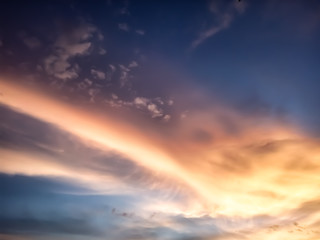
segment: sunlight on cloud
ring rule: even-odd
[[[194,111],[170,132],[170,136],[165,133],[144,131],[144,127],[125,120],[120,121],[110,114],[109,116],[89,113],[30,89],[20,87],[2,80],[0,84],[2,93],[1,104],[49,123],[77,136],[101,149],[113,149],[152,171],[168,175],[173,181],[186,183],[191,188],[184,205],[178,202],[161,200],[144,204],[143,208],[149,213],[153,211],[162,212],[172,215],[181,215],[187,219],[208,217],[215,220],[214,224],[224,231],[247,236],[258,239],[285,239],[288,235],[292,239],[300,239],[306,234],[310,234],[310,239],[317,234],[315,225],[319,218],[318,208],[306,215],[309,203],[320,199],[319,189],[320,147],[318,140],[302,134],[293,127],[272,119],[262,121],[258,117],[242,115],[222,105],[209,109]],[[12,174],[16,173],[27,174],[73,176],[95,185],[103,178],[93,171],[79,172],[38,157],[1,150],[5,157],[0,171]],[[176,223],[168,223],[173,220],[164,220],[163,224],[174,228]],[[234,235],[221,235],[223,239],[238,239]],[[32,164],[33,168],[25,167]],[[225,217],[231,218],[225,221]]]

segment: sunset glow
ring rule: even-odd
[[[249,1],[216,1],[176,3],[163,2],[145,3],[134,1],[106,1],[91,6],[89,2],[51,3],[33,3],[29,5],[49,13],[47,17],[23,15],[14,20],[5,13],[9,25],[0,30],[0,54],[3,67],[0,72],[0,164],[1,192],[0,239],[9,240],[42,239],[131,239],[218,240],[259,239],[318,240],[320,236],[320,146],[319,132],[320,114],[318,108],[319,70],[315,67],[320,48],[314,45],[319,39],[320,19],[316,17],[320,7],[319,3],[265,1],[263,4]],[[293,30],[282,14],[288,14],[288,20],[294,14],[304,21]],[[19,9],[8,2],[1,9],[23,12],[24,3],[18,3]],[[54,29],[47,36],[44,26]],[[68,11],[74,19],[65,18]],[[109,13],[105,17],[100,9]],[[171,27],[166,18],[174,22]]]

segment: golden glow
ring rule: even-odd
[[[19,87],[1,80],[0,85],[3,95],[0,99],[1,103],[29,115],[50,123],[85,140],[96,144],[103,149],[113,149],[123,154],[137,163],[155,172],[160,172],[187,184],[196,193],[187,208],[177,206],[159,202],[154,208],[162,211],[196,217],[207,214],[213,216],[227,216],[237,218],[248,218],[264,214],[281,219],[284,213],[289,218],[299,218],[299,216],[290,216],[291,212],[298,208],[305,202],[320,199],[320,146],[318,140],[305,136],[297,131],[291,126],[285,126],[273,120],[261,123],[252,116],[243,116],[222,107],[216,107],[211,115],[206,112],[194,112],[192,116],[183,120],[164,143],[161,134],[149,134],[140,126],[132,124],[128,121],[119,121],[111,116],[91,114],[32,90]],[[41,160],[33,160],[34,169],[28,168],[32,157],[13,161],[18,157],[13,154],[0,150],[6,157],[2,162],[0,170],[7,173],[15,173],[72,176],[78,174],[61,166]],[[297,227],[289,224],[287,226],[275,227],[266,231],[266,226],[246,225],[246,229],[256,229],[254,234],[250,233],[254,239],[288,239],[302,239],[300,233],[290,235],[291,231],[296,231]],[[204,143],[192,141],[188,138],[188,131],[201,126],[214,135],[213,141]],[[236,123],[239,130],[232,133],[225,130],[215,115],[223,115]],[[311,225],[320,216],[316,214],[302,218],[302,213],[300,220]],[[84,182],[97,178],[94,172],[84,174],[87,179],[81,178]],[[317,233],[310,231],[310,240]],[[227,235],[224,239],[237,239]],[[230,230],[226,224],[223,228]]]

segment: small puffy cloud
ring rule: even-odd
[[[93,77],[97,79],[102,80],[106,78],[105,73],[101,71],[93,69],[91,69],[91,73]]]
[[[171,116],[169,115],[165,115],[163,118],[164,121],[168,122],[171,118]]]
[[[146,111],[150,113],[152,118],[162,117],[164,115],[162,109],[150,99],[143,97],[136,97],[133,102],[133,103],[137,108],[146,110]],[[164,119],[166,121],[168,121],[170,118],[169,114],[168,116],[167,114]]]
[[[171,100],[167,100],[169,101],[167,102],[169,106],[172,106],[174,102],[174,101],[170,99]]]
[[[147,109],[150,111],[152,118],[161,117],[163,114],[162,110],[156,105],[153,103],[152,103],[148,105]]]
[[[127,23],[120,23],[119,22],[118,27],[120,30],[128,32],[129,31],[129,27],[128,27]]]
[[[134,68],[139,66],[137,62],[136,61],[132,61],[129,65],[128,67],[130,68]]]
[[[147,105],[149,101],[147,98],[141,97],[136,97],[134,100],[134,104],[138,106],[138,107],[141,106],[147,106]]]
[[[51,55],[44,60],[44,68],[48,74],[60,79],[64,80],[73,79],[78,77],[78,73],[79,67],[78,65],[71,65],[68,61],[68,57],[65,55],[59,57],[57,56]]]
[[[77,87],[80,89],[86,89],[92,85],[93,83],[94,82],[89,79],[87,78],[85,79],[81,82],[77,84]]]
[[[47,74],[52,75],[57,78],[64,80],[73,79],[78,77],[78,73],[80,69],[79,65],[75,64],[71,65],[68,61],[68,57],[66,55],[58,56],[51,55],[44,60],[44,69],[46,70]]]

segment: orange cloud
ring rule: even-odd
[[[3,95],[0,99],[0,103],[16,110],[52,124],[81,138],[88,143],[93,144],[102,149],[113,149],[128,157],[137,163],[155,172],[160,172],[188,185],[196,194],[187,209],[182,206],[159,203],[154,207],[164,211],[196,217],[206,214],[212,217],[224,215],[233,218],[250,218],[261,215],[269,215],[281,223],[281,227],[270,228],[265,224],[256,223],[244,225],[247,235],[259,239],[285,239],[293,227],[292,222],[298,220],[310,227],[310,234],[316,235],[313,229],[319,214],[316,210],[307,216],[303,214],[303,204],[320,199],[319,189],[320,177],[320,146],[319,141],[301,133],[292,126],[283,124],[273,119],[265,119],[243,115],[222,105],[206,108],[202,110],[192,110],[187,118],[172,126],[155,128],[151,131],[147,131],[143,124],[134,124],[128,119],[120,119],[108,113],[94,113],[60,101],[37,91],[21,87],[2,80],[0,86]],[[14,174],[14,169],[20,169],[19,173],[29,174],[29,170],[9,163],[15,154],[11,154],[2,164],[1,171]],[[63,166],[55,167],[38,163],[32,173],[51,174],[49,168],[63,175]],[[233,231],[234,227],[226,225],[220,226],[227,231]],[[29,161],[19,161],[25,167]],[[93,179],[95,174],[91,173],[88,178]],[[229,236],[222,239],[236,239]],[[298,232],[295,236],[303,236]],[[71,171],[67,174],[77,174]]]

